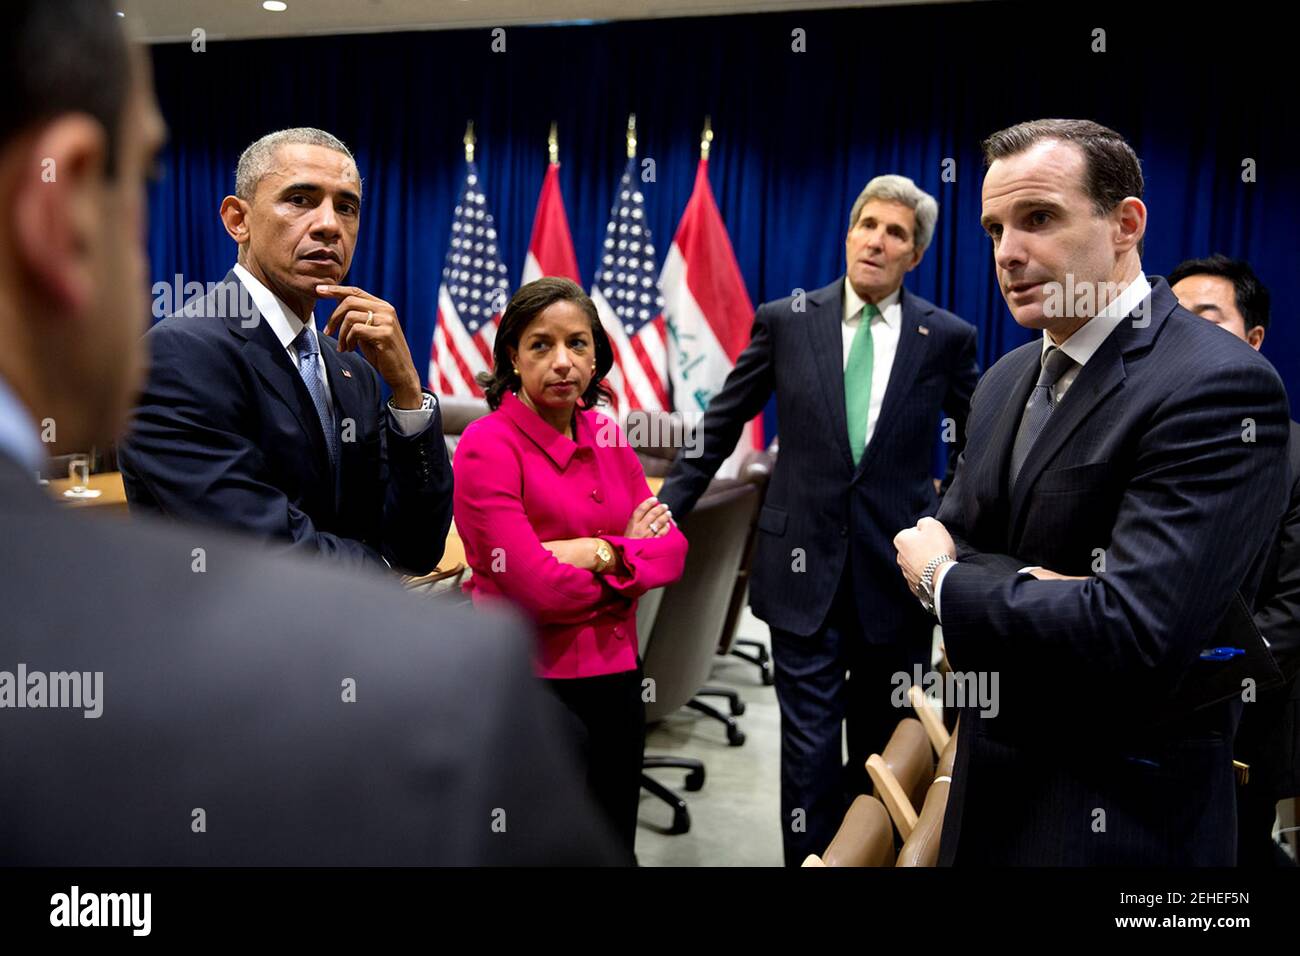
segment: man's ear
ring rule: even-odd
[[[1126,252],[1137,247],[1145,232],[1148,211],[1142,201],[1135,197],[1127,197],[1119,203],[1113,215],[1116,226],[1116,246],[1119,252]]]
[[[223,199],[220,209],[220,215],[227,232],[237,244],[242,245],[248,241],[250,233],[247,220],[249,211],[249,205],[234,195],[228,195]]]
[[[21,265],[61,310],[77,313],[85,310],[99,295],[94,261],[103,232],[107,138],[103,127],[89,115],[73,113],[60,116],[37,130],[17,159],[22,165],[17,174],[12,213],[15,232],[15,251]]]
[[[1263,326],[1255,326],[1247,331],[1246,340],[1249,345],[1258,351],[1261,347],[1264,339],[1266,331]]]

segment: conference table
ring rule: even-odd
[[[86,486],[101,493],[95,498],[67,498],[63,493],[71,488],[71,481],[67,479],[50,480],[47,490],[56,500],[73,508],[89,508],[98,513],[127,514],[127,502],[120,472],[115,471],[91,475]],[[443,570],[454,570],[465,566],[465,552],[463,543],[457,533],[453,522],[445,543],[444,555],[438,566]],[[647,482],[653,494],[657,495],[664,481],[663,477],[648,477]]]

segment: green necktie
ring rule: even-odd
[[[876,306],[868,303],[863,308],[861,320],[853,338],[845,371],[845,387],[847,422],[851,452],[854,464],[859,463],[865,448],[871,395],[874,352],[870,327],[872,319],[880,314]]]

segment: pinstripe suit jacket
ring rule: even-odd
[[[1029,454],[1013,491],[1007,489],[1007,462],[1025,402],[1040,370],[1038,339],[1006,355],[985,374],[973,397],[964,454],[938,515],[957,543],[959,561],[943,577],[941,609],[946,649],[954,671],[998,673],[998,707],[964,710],[942,852],[943,862],[986,864],[1234,864],[1235,834],[1231,744],[1241,704],[1236,699],[1168,723],[1170,693],[1213,636],[1236,590],[1251,601],[1287,494],[1288,405],[1282,382],[1266,359],[1178,305],[1165,280],[1153,277],[1150,298],[1110,334],[1076,379]],[[1016,569],[1037,564],[1086,581],[1040,581]]]

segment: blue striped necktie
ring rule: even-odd
[[[332,469],[337,469],[339,454],[339,437],[334,425],[334,416],[327,394],[318,360],[319,348],[315,331],[310,325],[305,325],[292,343],[299,359],[298,368],[318,414],[325,439]]]

